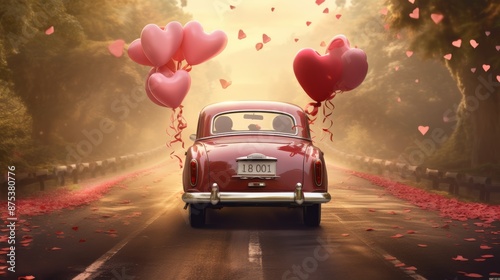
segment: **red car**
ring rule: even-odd
[[[207,106],[200,112],[196,135],[190,136],[194,143],[187,151],[185,165],[183,171],[183,183],[184,193],[182,198],[189,210],[189,219],[192,227],[201,227],[205,224],[206,208],[221,208],[227,206],[269,206],[302,207],[303,211],[304,223],[309,226],[319,226],[321,219],[321,203],[327,203],[331,199],[328,189],[327,173],[322,151],[313,145],[310,135],[308,119],[301,107],[287,103],[264,101],[240,101],[236,102],[223,102]]]

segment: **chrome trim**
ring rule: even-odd
[[[220,202],[220,195],[219,188],[216,182],[212,186],[210,196],[210,203],[213,205],[215,205]]]
[[[331,199],[330,193],[325,192],[302,192],[303,196],[303,202],[299,203],[300,199],[296,199],[296,192],[220,192],[216,193],[217,199],[213,199],[216,204],[212,203],[212,194],[211,192],[191,192],[182,194],[182,200],[187,203],[210,203],[214,205],[221,203],[289,203],[291,204],[296,203],[300,205],[306,203],[328,203]]]
[[[297,204],[301,205],[304,201],[304,194],[302,190],[302,185],[301,183],[297,183],[296,186],[294,193],[294,200]]]

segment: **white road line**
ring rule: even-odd
[[[99,268],[117,253],[129,242],[167,211],[169,207],[165,207],[163,211],[161,211],[152,217],[144,224],[138,228],[108,251],[95,261],[89,266],[81,273],[71,280],[80,280],[93,279],[101,273],[98,272]],[[178,193],[174,193],[161,203],[165,204],[169,201],[174,201],[173,199]]]
[[[249,238],[248,251],[248,260],[250,263],[254,263],[258,265],[260,269],[262,266],[262,252],[259,239],[259,235],[258,231],[251,231],[250,234]]]

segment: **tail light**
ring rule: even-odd
[[[318,186],[322,185],[323,175],[323,165],[321,161],[322,160],[316,160],[314,163],[314,180],[316,185]]]
[[[190,162],[189,168],[190,170],[190,182],[191,186],[195,186],[197,184],[198,176],[198,162],[194,159],[193,158]]]

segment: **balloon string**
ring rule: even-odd
[[[178,159],[179,162],[179,166],[181,170],[183,166],[183,162],[182,160],[178,155],[174,155],[174,151],[173,150],[170,154],[170,158],[173,159],[174,157]]]
[[[182,114],[183,112],[183,106],[181,105],[177,108],[179,109],[176,116],[171,124],[171,128],[172,126],[176,132],[177,133],[173,136],[174,140],[169,141],[169,145],[170,147],[173,143],[180,142],[182,147],[183,149],[184,147],[184,142],[182,139],[182,131],[187,127],[187,123],[185,119]],[[176,110],[177,109],[172,109],[174,110],[173,114],[175,114]],[[176,121],[177,125],[174,125]]]

